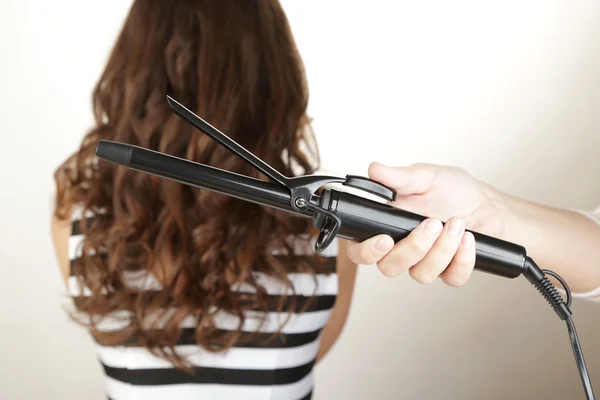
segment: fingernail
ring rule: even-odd
[[[377,240],[374,244],[374,251],[380,254],[386,254],[393,248],[394,244],[392,237],[386,236]]]
[[[434,237],[440,233],[443,227],[442,222],[436,219],[431,219],[426,222],[426,223],[424,228],[426,233],[431,236]]]
[[[465,248],[471,248],[474,242],[474,238],[473,234],[469,232],[465,232],[463,235],[461,242],[461,245]]]
[[[456,218],[454,218],[449,221],[448,232],[451,234],[456,235],[463,231],[463,224],[461,220]]]

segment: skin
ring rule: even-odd
[[[339,239],[339,251],[337,259],[338,287],[339,285],[338,293],[334,307],[327,325],[323,328],[320,345],[317,357],[317,362],[323,359],[339,338],[346,322],[352,299],[356,277],[357,265],[347,256],[347,247],[349,242]]]
[[[357,265],[351,261],[347,254],[347,241],[343,240],[339,240],[339,253],[336,261],[337,265],[338,283],[338,294],[327,325],[323,329],[321,335],[321,339],[317,357],[317,362],[323,359],[336,342],[340,335],[345,325],[352,299],[355,281],[356,277]],[[60,272],[66,285],[70,274],[70,264],[68,254],[68,243],[72,227],[70,221],[64,221],[53,217],[51,223],[51,235]]]
[[[428,285],[440,277],[446,285],[461,286],[467,283],[472,273],[475,262],[475,245],[473,236],[464,228],[522,245],[541,268],[555,271],[565,279],[574,293],[584,293],[600,287],[600,269],[597,264],[600,257],[600,225],[589,218],[576,212],[551,207],[527,201],[503,192],[477,180],[459,168],[429,164],[416,164],[406,167],[389,167],[374,162],[369,168],[369,177],[397,190],[397,199],[392,205],[428,217],[405,238],[394,245],[391,237],[384,235],[375,236],[361,243],[348,243],[348,257],[357,264],[375,264],[386,277],[394,277],[407,272],[419,283]],[[447,222],[443,227],[441,221]]]

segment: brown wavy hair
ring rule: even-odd
[[[180,323],[189,316],[197,318],[196,343],[211,351],[225,350],[241,339],[241,331],[222,332],[215,327],[214,314],[223,310],[239,317],[242,326],[246,310],[267,310],[267,295],[251,272],[259,270],[291,286],[286,274],[292,269],[316,274],[324,268],[316,256],[309,262],[295,257],[285,237],[310,232],[310,221],[227,197],[101,162],[95,156],[96,145],[101,138],[137,145],[265,180],[257,171],[173,114],[166,102],[167,93],[287,176],[312,173],[318,167],[318,154],[307,114],[308,93],[303,66],[284,13],[277,0],[190,0],[164,1],[136,0],[133,5],[93,93],[94,128],[86,134],[79,149],[54,172],[57,191],[55,216],[68,219],[75,204],[94,214],[93,221],[80,224],[85,237],[82,257],[71,263],[72,272],[92,293],[76,306],[80,323],[85,324],[100,344],[116,345],[133,340],[184,369],[187,365],[173,350],[181,332]],[[161,291],[137,291],[127,286],[125,274],[132,271],[150,272],[160,282]],[[97,326],[100,318],[121,309],[130,312],[128,326],[116,333],[100,331]],[[245,295],[233,291],[231,286],[242,283],[253,286],[257,293]],[[292,310],[295,301],[282,297],[278,307],[280,311]],[[283,249],[284,258],[272,256],[271,248]]]

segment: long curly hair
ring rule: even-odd
[[[75,305],[78,318],[103,345],[116,345],[133,340],[185,370],[187,363],[173,351],[181,331],[180,323],[189,317],[197,318],[196,343],[211,351],[221,351],[240,341],[246,310],[267,310],[269,298],[252,273],[258,270],[292,287],[286,275],[291,269],[318,274],[324,267],[317,256],[296,258],[287,238],[310,232],[310,221],[294,216],[99,161],[94,155],[98,140],[105,139],[136,145],[265,180],[260,173],[173,114],[166,103],[167,93],[287,176],[313,173],[318,166],[318,154],[307,114],[308,93],[303,67],[284,12],[277,0],[136,0],[132,6],[92,96],[95,125],[85,136],[79,149],[54,172],[57,191],[55,216],[66,220],[76,205],[95,216],[79,227],[85,235],[81,257],[71,263],[72,272],[89,291],[89,296]],[[149,273],[160,283],[160,291],[137,291],[126,284],[127,273]],[[105,316],[124,310],[128,316],[128,325],[116,333],[99,330],[98,324]],[[240,317],[238,330],[224,333],[215,327],[214,316],[223,311]],[[285,311],[294,307],[293,295],[282,297],[277,309]],[[233,285],[251,285],[256,293],[247,295],[232,290]],[[273,247],[284,256],[273,256]]]

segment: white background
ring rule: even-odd
[[[370,160],[402,165],[419,161],[459,165],[478,177],[514,194],[557,206],[592,209],[600,200],[600,1],[348,1],[288,0],[284,3],[306,65],[311,91],[310,110],[321,148],[324,167],[338,172],[364,174]],[[0,4],[0,185],[0,266],[0,399],[103,399],[101,373],[88,336],[69,322],[63,311],[65,293],[55,263],[49,236],[54,168],[74,149],[91,123],[90,95],[130,3],[122,0],[92,2],[75,0],[31,1],[3,0]],[[382,277],[372,266],[361,267],[350,317],[342,337],[318,369],[315,399],[550,399],[583,398],[565,327],[525,279],[509,280],[476,274],[467,286],[454,290],[438,282],[425,288],[404,276],[392,280]],[[574,301],[575,319],[596,389],[600,392],[600,305]]]

